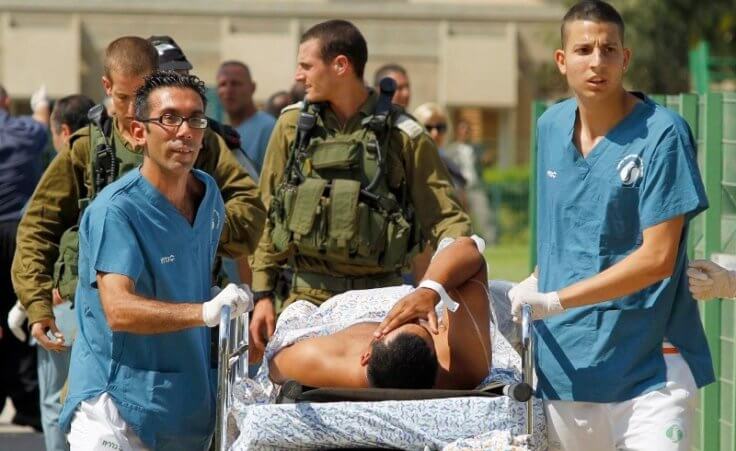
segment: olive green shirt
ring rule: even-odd
[[[52,290],[53,269],[59,253],[59,243],[63,232],[77,224],[81,213],[78,200],[88,198],[92,182],[89,127],[78,130],[71,140],[71,148],[61,150],[45,171],[30,200],[18,228],[16,251],[11,269],[12,281],[18,298],[28,313],[29,324],[48,318],[53,318]],[[194,166],[213,176],[217,183],[225,203],[226,217],[219,244],[218,254],[232,258],[240,258],[253,252],[262,231],[265,219],[265,209],[259,197],[257,186],[237,161],[222,138],[208,128],[204,135],[202,148]],[[141,149],[134,148],[119,134],[116,122],[113,126],[113,145],[118,152],[128,151],[141,154]]]
[[[470,236],[471,226],[469,217],[462,209],[456,197],[447,171],[432,140],[419,124],[413,122],[416,132],[410,134],[396,128],[392,129],[389,144],[387,163],[390,188],[398,188],[404,179],[407,183],[410,196],[423,234],[434,247],[442,237]],[[384,269],[331,262],[326,260],[298,255],[291,255],[291,251],[278,252],[272,244],[271,235],[273,225],[267,217],[266,227],[254,256],[253,267],[253,291],[272,291],[275,287],[277,277],[281,266],[291,259],[296,263],[296,270],[336,276],[361,277],[385,274]],[[282,182],[289,154],[295,138],[299,107],[293,106],[284,110],[278,120],[272,133],[261,174],[260,187],[262,199],[267,208],[275,191]],[[328,108],[321,113],[322,123],[328,134],[351,133],[360,129],[362,120],[373,113],[379,95],[372,91],[369,97],[356,114],[342,126],[335,114]],[[329,297],[332,293],[311,289],[300,292],[303,298],[318,302]]]

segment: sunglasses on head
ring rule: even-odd
[[[447,124],[445,123],[440,123],[436,124],[425,124],[425,127],[428,132],[430,132],[434,129],[435,130],[439,133],[445,133],[447,130]]]

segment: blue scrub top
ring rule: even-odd
[[[538,395],[546,399],[594,402],[620,402],[665,386],[666,369],[661,348],[665,338],[677,347],[688,364],[699,387],[714,381],[712,362],[697,307],[687,288],[687,267],[686,244],[689,220],[708,206],[695,157],[695,145],[688,125],[681,117],[641,95],[642,101],[584,157],[572,142],[578,104],[573,98],[550,107],[538,121],[538,219],[537,246],[540,292],[556,291],[597,274],[623,259],[642,244],[642,230],[682,215],[686,218],[673,275],[631,295],[590,306],[568,309],[563,313],[535,323]]]
[[[266,151],[272,131],[275,125],[276,119],[269,114],[258,110],[255,114],[241,123],[236,128],[241,138],[241,146],[248,157],[256,164],[256,168],[259,172],[256,176],[260,174],[265,156]]]
[[[95,282],[97,272],[123,274],[134,281],[136,294],[169,302],[204,302],[208,300],[215,254],[224,221],[224,204],[217,186],[211,177],[198,170],[191,171],[206,186],[193,225],[155,188],[135,169],[104,189],[85,211],[80,226],[79,282],[75,300],[79,330],[72,352],[69,380],[69,393],[60,417],[60,427],[68,431],[75,410],[80,402],[107,392],[113,399],[122,417],[148,447],[153,449],[202,450],[207,448],[214,428],[216,383],[215,370],[210,368],[210,333],[207,327],[191,328],[176,332],[148,335],[112,331],[106,319]]]

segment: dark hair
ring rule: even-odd
[[[113,40],[106,49],[104,59],[104,72],[107,77],[111,78],[111,72],[117,72],[127,76],[145,76],[156,70],[158,66],[158,53],[155,47],[148,40],[135,36],[126,36]]]
[[[135,117],[138,119],[144,119],[148,117],[149,111],[149,106],[148,102],[150,94],[156,89],[169,87],[191,89],[199,95],[203,104],[203,109],[206,109],[207,103],[205,85],[199,78],[193,75],[186,75],[178,73],[174,71],[157,71],[145,77],[143,85],[136,90],[135,107]]]
[[[421,337],[410,333],[401,333],[388,343],[381,341],[376,341],[371,345],[372,350],[370,359],[367,366],[368,381],[372,387],[388,388],[424,389],[433,387],[435,381],[438,365],[435,353]]]
[[[282,90],[274,93],[268,98],[263,109],[270,114],[275,117],[279,116],[282,109],[291,104],[295,102],[289,92]]]
[[[222,69],[228,66],[233,66],[238,67],[244,70],[248,79],[252,79],[250,70],[248,66],[244,63],[240,61],[236,60],[229,60],[220,64],[218,71],[218,75],[222,70]]]
[[[583,0],[570,8],[562,19],[561,28],[561,36],[562,46],[564,47],[566,39],[565,33],[566,29],[566,25],[570,22],[578,20],[584,20],[602,23],[614,23],[618,28],[622,44],[624,40],[624,22],[621,16],[615,8],[606,2],[599,0]]]
[[[408,78],[408,73],[404,67],[398,64],[393,63],[389,63],[384,65],[377,69],[374,75],[374,81],[373,86],[378,87],[381,80],[386,77],[391,73],[399,73]]]
[[[354,69],[356,75],[361,81],[363,78],[365,65],[368,57],[367,45],[363,36],[355,25],[350,22],[343,20],[329,20],[313,26],[304,33],[301,38],[300,44],[312,39],[319,39],[321,57],[323,61],[328,63],[333,59],[339,55],[343,55],[347,57]]]
[[[60,132],[62,125],[67,125],[72,133],[89,124],[90,121],[87,115],[88,111],[94,106],[94,102],[85,95],[77,94],[64,97],[56,101],[50,119],[51,125],[58,134]]]
[[[305,88],[303,83],[298,82],[294,82],[290,88],[289,92],[292,98],[292,102],[295,103],[300,101],[304,99],[305,93]]]

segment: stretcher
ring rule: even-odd
[[[512,411],[510,421],[493,422],[494,426],[508,424],[510,442],[519,444],[518,449],[545,449],[546,431],[540,401],[531,397],[534,369],[531,309],[524,305],[521,327],[510,322],[510,304],[493,302],[494,318],[505,323],[498,331],[511,336],[511,344],[520,354],[520,378],[506,377],[473,391],[431,390],[391,390],[369,389],[347,391],[336,389],[306,390],[300,386],[282,387],[292,405],[256,406],[251,414],[258,419],[247,422],[249,431],[238,431],[245,423],[237,424],[232,411],[236,398],[234,387],[248,383],[248,314],[231,319],[229,309],[223,311],[220,327],[216,431],[215,436],[216,450],[243,449],[298,449],[347,447],[343,440],[356,439],[349,447],[393,447],[423,449],[485,449],[499,439],[499,434],[489,435],[486,441],[478,428],[482,429],[484,412],[491,417],[500,407]],[[502,282],[492,282],[491,287],[492,297],[503,297],[512,285]],[[458,424],[443,418],[439,421],[431,419],[434,410],[452,413]],[[461,440],[469,435],[474,436],[476,441]],[[523,416],[523,425],[513,422]],[[447,437],[454,431],[461,436]],[[435,433],[438,422],[443,425]],[[363,427],[367,424],[372,426],[367,430]]]

